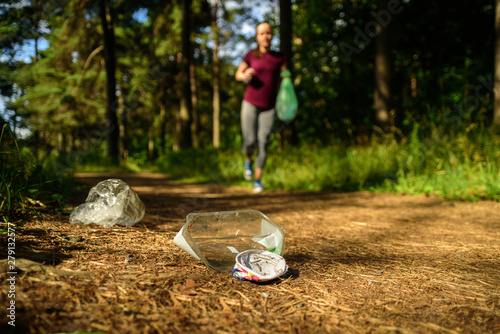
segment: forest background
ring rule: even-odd
[[[291,123],[276,122],[264,181],[267,189],[331,190],[364,190],[419,194],[438,194],[444,198],[465,200],[500,199],[499,105],[494,93],[500,74],[498,45],[500,26],[496,21],[499,4],[493,1],[475,0],[427,2],[411,0],[245,1],[211,0],[145,1],[123,0],[57,0],[0,1],[0,91],[5,105],[1,112],[0,159],[0,209],[4,221],[27,205],[26,199],[37,200],[46,197],[60,205],[74,171],[147,170],[164,172],[174,179],[243,185],[239,110],[245,86],[233,79],[235,71],[245,52],[255,46],[253,37],[255,24],[264,19],[275,27],[275,48],[287,54],[300,107]]]

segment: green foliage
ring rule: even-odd
[[[193,149],[177,152],[172,152],[161,156],[157,161],[155,165],[155,169],[160,172],[166,173],[169,177],[191,182],[210,183],[215,183],[223,185],[232,185],[240,183],[240,168],[243,163],[242,157],[237,151],[231,150],[225,150],[205,149],[203,150]]]
[[[414,193],[436,193],[447,198],[495,198],[498,158],[487,148],[498,140],[485,129],[490,124],[493,106],[494,6],[487,0],[441,1],[429,3],[418,1],[399,1],[397,13],[382,17],[376,0],[293,1],[293,58],[290,67],[300,106],[296,117],[290,124],[292,143],[283,153],[273,141],[264,181],[268,189],[341,190],[376,189]],[[117,112],[119,120],[123,161],[118,169],[107,163],[105,118],[106,92],[105,54],[97,1],[72,0],[23,2],[22,9],[5,5],[0,12],[0,44],[3,56],[0,60],[0,91],[8,100],[5,120],[31,131],[33,158],[26,159],[27,148],[16,150],[10,145],[8,165],[19,163],[27,176],[50,173],[53,179],[65,178],[74,171],[120,170],[139,170],[157,162],[158,169],[176,177],[202,182],[221,182],[229,184],[247,184],[240,181],[242,159],[239,110],[245,86],[234,80],[234,73],[244,53],[254,45],[252,33],[240,28],[256,24],[255,6],[268,6],[269,2],[236,2],[225,8],[222,1],[216,18],[210,1],[194,2],[192,8],[193,89],[192,136],[202,149],[171,153],[178,132],[180,51],[182,14],[178,2],[153,0],[141,3],[132,0],[110,1],[114,21],[116,44]],[[376,32],[370,31],[377,20],[387,20],[391,43],[391,131],[400,131],[397,138],[391,136],[373,137],[375,126],[373,107]],[[217,30],[220,43],[221,112],[220,117],[221,151],[212,150],[213,50]],[[21,43],[39,41],[41,36],[49,42],[48,49],[30,54],[32,64],[13,59]],[[2,204],[6,209],[12,197],[22,193],[9,189]],[[270,10],[265,19],[277,23],[277,10]],[[32,161],[43,161],[41,168]],[[61,202],[57,195],[52,201]]]
[[[417,1],[397,1],[399,10],[387,18],[391,34],[393,124],[407,134],[415,121],[449,122],[451,118],[467,120],[481,118],[488,122],[492,106],[492,85],[482,86],[482,79],[492,73],[494,32],[493,27],[494,11],[489,2],[468,0],[458,3],[448,0],[429,4]],[[375,36],[369,31],[380,18],[376,1],[328,1],[305,0],[293,2],[293,58],[290,64],[300,107],[297,118],[293,125],[296,137],[305,144],[331,144],[343,140],[354,143],[360,136],[369,135],[374,124],[373,109]],[[28,13],[42,13],[37,18],[48,22],[51,31],[44,30],[44,36],[50,43],[49,48],[38,55],[38,61],[33,64],[19,64],[19,71],[10,77],[10,64],[0,65],[0,77],[5,78],[4,93],[11,96],[15,86],[23,92],[10,107],[29,124],[31,129],[47,132],[47,137],[34,139],[56,148],[59,134],[73,136],[75,145],[82,145],[85,130],[98,128],[104,119],[106,78],[103,64],[102,30],[95,1],[64,0],[65,7],[56,6],[61,2],[32,2],[21,11],[11,8],[0,19],[6,22],[5,35],[15,37],[10,25],[26,29],[31,17]],[[154,143],[158,155],[172,145],[179,106],[178,65],[181,35],[181,13],[178,3],[158,0],[141,3],[127,0],[110,2],[114,13],[117,63],[116,73],[119,97],[117,112],[126,135],[125,142],[141,151],[145,149],[144,142],[137,138],[160,139]],[[217,26],[221,29],[220,42],[222,99],[221,128],[223,143],[232,141],[239,126],[238,112],[245,85],[234,81],[234,72],[244,52],[253,45],[252,34],[238,29],[256,22],[252,10],[257,3],[236,2],[229,8],[221,8]],[[192,11],[193,32],[192,40],[197,109],[192,126],[201,146],[209,146],[211,142],[213,27],[211,1],[193,2]],[[15,44],[35,38],[41,32],[33,28],[18,41],[5,38],[5,52],[15,51]],[[276,11],[270,11],[267,19],[276,23]],[[139,22],[134,15],[140,11],[145,15],[145,20]],[[462,24],[465,16],[469,24]]]
[[[397,174],[397,182],[385,182],[381,189],[400,193],[421,194],[436,194],[446,199],[469,200],[476,200],[489,199],[500,200],[500,152],[497,148],[500,143],[500,137],[494,134],[490,129],[478,128],[474,126],[469,127],[463,132],[444,134],[437,128],[433,127],[430,138],[421,135],[422,131],[416,125],[408,142],[403,148],[397,158],[398,169]]]
[[[32,153],[25,147],[20,147],[10,128],[5,124],[2,128],[0,135],[0,165],[2,166],[0,172],[0,216],[4,222],[12,221],[12,219],[18,219],[27,214],[35,212],[38,210],[51,210],[60,211],[64,210],[66,204],[63,200],[64,196],[72,192],[72,190],[77,188],[75,182],[71,176],[67,174],[63,175],[56,173],[56,170],[49,168],[45,168],[36,162],[36,160]]]
[[[393,192],[401,194],[435,194],[447,199],[473,201],[485,199],[500,200],[500,150],[496,149],[500,144],[500,137],[487,129],[472,127],[465,132],[448,135],[443,135],[434,127],[431,137],[422,136],[425,131],[416,126],[408,140],[397,141],[392,134],[384,137],[374,137],[367,145],[316,147],[305,145],[299,148],[290,147],[280,153],[270,152],[263,179],[267,190],[277,189],[317,191],[357,191],[361,190]],[[250,187],[250,183],[242,181],[243,165],[243,154],[237,151],[191,150],[162,156],[158,161],[157,170],[167,173],[172,178],[193,182],[214,183],[229,185],[242,185]]]
[[[7,222],[12,214],[24,211],[25,205],[24,196],[30,193],[32,189],[29,185],[28,179],[35,167],[31,164],[23,159],[21,151],[18,146],[13,134],[6,123],[1,129],[0,138],[0,164],[2,168],[0,172],[0,214],[3,221]]]

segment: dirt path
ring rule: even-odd
[[[437,197],[421,197],[366,193],[339,193],[265,192],[256,195],[246,188],[226,187],[222,184],[189,185],[171,181],[161,175],[142,173],[117,176],[132,186],[146,205],[146,216],[135,226],[107,228],[69,225],[69,216],[47,217],[43,226],[35,221],[26,224],[22,234],[16,236],[16,257],[40,263],[20,262],[24,269],[16,276],[16,328],[18,333],[89,332],[124,333],[465,333],[500,333],[500,202],[465,203],[444,201]],[[186,213],[235,210],[258,209],[286,229],[286,260],[291,272],[284,278],[265,285],[235,280],[229,273],[216,273],[175,246],[172,239],[184,223]],[[77,175],[91,186],[114,175],[104,174]],[[6,307],[1,307],[1,333],[8,333],[13,327],[7,324]],[[0,305],[9,305],[7,280],[3,278]],[[6,254],[6,236],[2,236],[2,253]],[[88,193],[83,193],[74,205],[82,203]]]

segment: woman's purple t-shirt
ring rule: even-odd
[[[283,64],[286,64],[286,59],[284,55],[278,52],[270,51],[263,54],[261,58],[256,58],[253,51],[249,51],[243,59],[254,71],[253,78],[248,84],[246,88],[245,94],[243,99],[260,108],[270,109],[274,107],[275,105],[277,93],[279,88],[281,68]]]

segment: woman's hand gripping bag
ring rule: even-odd
[[[278,119],[287,122],[291,121],[295,117],[298,107],[298,101],[293,84],[290,77],[291,74],[288,70],[281,73],[282,80],[280,86],[278,93],[275,107]]]

